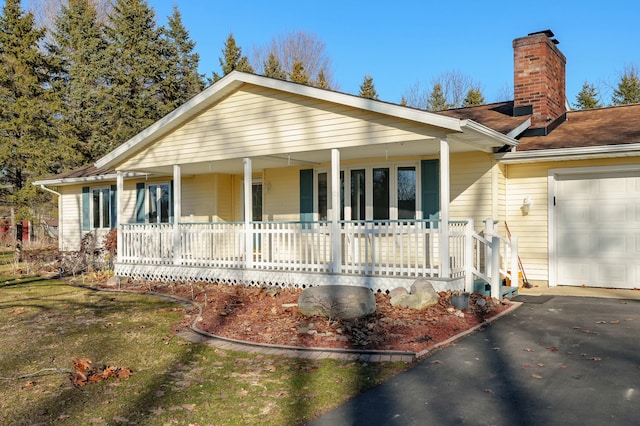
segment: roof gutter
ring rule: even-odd
[[[101,182],[106,181],[113,181],[117,179],[117,174],[111,173],[112,174],[97,175],[93,176],[70,178],[66,178],[43,180],[33,182],[33,184],[41,187],[46,190],[53,192],[52,190],[44,187],[44,185],[50,185],[54,186]],[[137,172],[124,172],[122,177],[127,178],[146,177],[150,174]]]
[[[496,161],[506,164],[516,164],[526,162],[561,161],[572,160],[579,160],[597,158],[614,158],[640,156],[640,143],[632,144],[600,146],[572,148],[548,149],[542,150],[518,151],[495,154]]]

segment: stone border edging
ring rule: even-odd
[[[469,329],[455,335],[444,341],[438,343],[431,348],[420,352],[384,350],[367,350],[332,348],[308,347],[292,346],[251,342],[229,338],[212,334],[199,329],[196,325],[202,318],[202,306],[195,301],[161,293],[139,290],[112,289],[81,284],[68,283],[74,286],[96,291],[148,295],[170,300],[183,305],[191,305],[198,309],[197,316],[188,327],[190,331],[210,341],[200,343],[212,344],[221,347],[213,342],[220,342],[224,345],[232,345],[223,349],[242,351],[245,348],[255,348],[266,354],[271,352],[290,357],[311,358],[305,354],[318,354],[317,358],[330,358],[356,360],[364,360],[372,362],[397,361],[411,362],[421,359],[491,323],[521,306],[523,302],[510,302],[511,306],[498,314]]]
[[[522,305],[522,302],[509,302],[512,304],[508,308],[494,316],[485,320],[481,323],[450,338],[444,341],[437,343],[433,348],[422,351],[416,354],[416,357],[419,359],[424,357],[435,351],[444,347],[472,333],[485,326],[490,324],[500,318],[510,313]]]

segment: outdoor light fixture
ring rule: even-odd
[[[522,207],[521,205],[521,209],[524,215],[527,215],[530,211],[530,210],[533,205],[533,201],[530,196],[527,195],[523,200]]]

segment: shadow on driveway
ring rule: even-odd
[[[416,366],[317,419],[311,425],[430,425],[451,424],[544,425],[557,424],[568,425],[637,424],[640,414],[640,301],[630,300],[554,296],[541,303],[533,299],[500,320],[421,361]]]

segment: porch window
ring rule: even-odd
[[[317,174],[318,208],[318,216],[320,221],[324,221],[328,220],[328,175],[325,171]]]
[[[147,185],[147,197],[148,201],[147,210],[148,223],[169,223],[170,215],[170,187],[169,183],[152,183]]]
[[[417,191],[416,182],[416,167],[398,167],[397,172],[397,203],[398,219],[416,219],[416,195]]]
[[[140,182],[136,184],[136,194],[135,217],[136,223],[169,223],[173,221],[172,212],[172,206],[173,202],[172,189],[173,181],[168,182]]]
[[[389,201],[390,197],[390,177],[389,168],[373,168],[373,220],[388,220],[390,217],[390,205]]]
[[[351,170],[351,220],[366,220],[366,195],[365,172],[364,168],[357,170]]]
[[[340,220],[360,220],[412,220],[417,218],[418,196],[418,168],[414,165],[392,165],[388,167],[369,167],[340,171]],[[315,180],[317,214],[319,220],[328,220],[330,207],[330,177],[327,171],[318,171]],[[349,192],[345,193],[345,186]],[[313,190],[312,186],[309,191]]]

